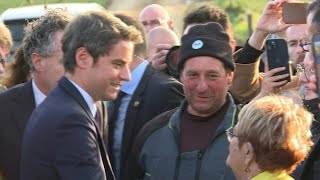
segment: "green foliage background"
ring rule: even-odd
[[[30,5],[29,3],[28,5],[28,0],[0,0],[0,13],[1,13],[7,9],[21,6]],[[105,5],[106,2],[108,2],[108,0],[31,0],[29,1],[33,4],[43,4],[44,2],[51,3],[64,3],[81,2],[96,2],[102,5]]]
[[[251,27],[253,31],[254,29],[257,21],[264,8],[264,7],[267,2],[267,0],[216,0],[209,2],[214,5],[223,9],[229,14],[230,19],[233,26],[234,34],[236,40],[238,45],[243,45],[249,36],[250,36],[248,24],[248,16],[251,15],[252,17],[252,25]],[[300,1],[309,2],[309,0],[297,0]]]
[[[237,44],[241,45],[245,42],[249,35],[248,20],[248,15],[252,15],[252,29],[254,29],[256,23],[267,1],[268,0],[216,0],[210,1],[194,0],[192,4],[185,8],[187,10],[195,6],[199,6],[204,4],[208,4],[213,5],[225,10],[229,14],[231,22],[233,25],[234,34]],[[153,0],[152,3],[158,3],[167,7],[170,6],[175,12],[169,12],[172,16],[179,17],[177,20],[181,21],[185,11],[178,8],[176,10],[175,7],[180,2],[179,8],[181,4],[185,5],[188,3],[183,3],[184,0],[169,0],[171,1],[165,0]],[[96,2],[106,7],[111,0],[29,0],[34,4],[41,4],[45,2],[49,3],[70,2]],[[11,7],[16,7],[21,6],[28,5],[27,0],[0,0],[0,13],[7,9]],[[129,11],[138,11],[142,8],[135,8],[133,9],[129,9]],[[130,3],[138,4],[139,0],[136,0]],[[123,0],[123,2],[129,2],[129,0]],[[151,0],[145,1],[144,5],[145,4],[150,1]],[[302,1],[309,2],[309,0],[300,0]],[[117,9],[123,11],[128,9]],[[121,1],[119,0],[113,0],[116,1]]]

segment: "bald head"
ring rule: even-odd
[[[286,30],[286,38],[288,46],[288,51],[291,62],[292,60],[293,66],[295,69],[296,65],[302,63],[302,62],[304,58],[305,54],[303,50],[299,45],[301,40],[305,40],[307,39],[306,34],[307,25],[305,24],[301,24],[297,25],[294,25],[290,27]]]
[[[168,12],[161,6],[157,4],[152,4],[147,6],[140,12],[139,19],[140,21],[143,25],[146,32],[147,33],[152,29],[155,27],[160,26],[166,27],[167,28],[171,28],[173,27],[173,23],[169,16]]]
[[[161,27],[156,27],[151,30],[147,35],[146,41],[147,43],[147,55],[148,59],[149,59],[155,55],[157,46],[159,44],[168,44],[173,46],[174,45],[179,45],[180,43],[179,39],[175,32],[173,30],[163,27],[159,26]]]

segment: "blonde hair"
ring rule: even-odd
[[[301,92],[291,89],[284,89],[286,90],[282,90],[277,94],[285,97],[286,97],[292,100],[293,100],[293,102],[301,106],[303,106],[303,102],[302,98],[303,96]]]
[[[10,49],[12,47],[13,43],[11,33],[10,31],[2,21],[0,21],[0,47],[6,48]]]
[[[240,146],[245,142],[250,142],[253,146],[256,162],[263,171],[267,171],[282,170],[288,173],[292,172],[300,161],[301,162],[307,155],[312,145],[310,127],[313,120],[313,115],[302,107],[296,104],[289,98],[277,95],[270,95],[251,102],[242,108],[239,114],[238,128],[239,146]]]

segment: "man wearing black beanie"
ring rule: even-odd
[[[219,23],[210,23],[205,25],[194,26],[190,29],[189,33],[183,36],[179,60],[177,65],[186,99],[182,103],[180,107],[164,113],[158,116],[145,125],[137,137],[133,151],[132,159],[130,160],[127,174],[129,179],[168,179],[187,180],[192,179],[207,180],[217,179],[232,180],[236,179],[231,170],[225,163],[228,155],[228,141],[225,134],[225,130],[236,124],[236,115],[238,111],[231,96],[227,91],[232,82],[233,77],[234,65],[232,58],[232,50],[229,44],[229,38]]]
[[[221,25],[213,22],[214,23],[209,23],[205,25],[199,25],[195,28],[191,28],[188,33],[182,37],[182,43],[179,54],[180,54],[179,61],[177,67],[179,73],[185,61],[193,57],[200,56],[208,56],[213,57],[223,62],[224,66],[230,70],[234,71],[235,67],[232,57],[232,49],[229,43],[229,37],[223,29]]]

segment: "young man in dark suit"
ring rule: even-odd
[[[61,38],[64,30],[67,24],[71,19],[70,15],[63,11],[53,11],[48,13],[40,19],[29,24],[26,29],[22,47],[24,53],[24,57],[30,67],[33,79],[27,83],[18,85],[4,92],[0,93],[0,112],[1,116],[0,121],[0,173],[4,179],[16,180],[20,180],[20,159],[22,138],[25,126],[27,121],[35,107],[39,105],[48,94],[56,85],[59,78],[64,75],[64,70],[62,60]]]
[[[65,76],[60,79],[57,86],[44,101],[33,113],[30,118],[24,134],[22,149],[21,172],[21,180],[31,180],[82,179],[86,180],[91,179],[100,180],[111,179],[115,179],[98,128],[100,122],[95,102],[102,100],[111,100],[115,99],[122,83],[130,79],[129,65],[131,62],[134,44],[141,42],[141,37],[139,32],[134,28],[126,25],[112,15],[105,12],[91,12],[77,16],[67,27],[62,40],[62,47],[64,55],[64,65],[66,72]]]

